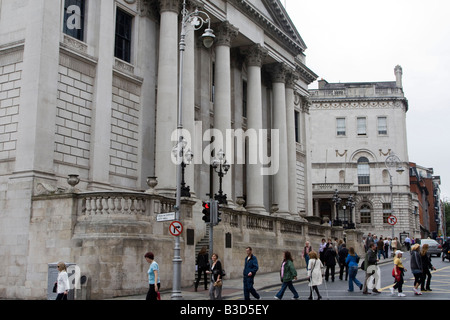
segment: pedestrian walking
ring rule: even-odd
[[[151,252],[147,252],[144,257],[145,257],[146,261],[150,264],[148,271],[148,275],[149,289],[146,296],[146,300],[149,301],[157,301],[158,299],[160,286],[159,267],[158,263],[154,260],[154,254]]]
[[[427,244],[423,244],[422,249],[420,252],[422,264],[422,268],[423,272],[421,282],[421,291],[433,291],[430,287],[431,279],[431,274],[430,270],[436,270],[436,268],[432,265],[431,261],[431,257],[428,253],[429,245]]]
[[[346,263],[346,259],[349,253],[349,249],[346,248],[346,244],[344,243],[343,242],[340,246],[340,248],[338,254],[338,258],[340,270],[339,273],[339,280],[343,280],[343,274],[345,270],[345,280],[346,282],[348,278],[349,268],[348,264]]]
[[[384,257],[385,259],[389,257],[390,257],[390,243],[391,239],[389,238],[385,238],[384,243]]]
[[[325,276],[325,281],[329,281],[330,276],[333,283],[335,279],[335,271],[336,259],[337,255],[336,250],[331,243],[329,245],[326,249],[324,255],[324,262],[326,267]]]
[[[297,280],[297,272],[294,266],[293,261],[292,255],[289,251],[285,251],[283,255],[283,259],[280,270],[280,277],[282,284],[281,288],[274,298],[280,301],[288,287],[293,294],[293,299],[297,300],[299,297],[299,295],[295,288],[293,284],[293,280]]]
[[[412,249],[411,246],[412,243],[410,242],[412,242],[410,238],[408,237],[410,236],[407,236],[404,241],[405,247],[406,245],[406,250],[409,251]]]
[[[218,258],[218,255],[214,252],[211,257],[212,261],[212,264],[207,272],[207,273],[211,274],[211,279],[210,288],[209,292],[210,300],[221,300],[222,298],[221,293],[222,295],[222,291],[223,281],[222,283],[223,270],[221,262]]]
[[[322,284],[322,271],[323,265],[320,259],[319,260],[317,254],[314,250],[310,252],[310,258],[309,262],[308,271],[307,271],[310,289],[310,295],[308,299],[311,300],[313,299],[313,290],[316,292],[317,296],[317,300],[323,299],[322,298],[319,291],[318,286]]]
[[[319,257],[322,263],[324,262],[324,256],[325,250],[327,247],[328,243],[327,243],[325,238],[322,238],[321,243],[319,247]]]
[[[259,300],[260,296],[254,288],[254,278],[258,269],[258,262],[256,257],[252,253],[252,248],[247,246],[246,250],[247,256],[244,261],[243,280],[243,286],[244,296],[245,300],[250,300],[250,293],[254,297]]]
[[[396,250],[397,252],[398,244],[398,238],[396,237],[394,237],[391,242],[392,251],[395,255]]]
[[[377,242],[377,252],[378,260],[380,260],[380,256],[382,256],[384,260],[385,256],[384,258],[384,241],[381,235],[380,238]]]
[[[55,300],[67,300],[69,289],[70,291],[70,285],[67,272],[67,268],[65,264],[66,263],[60,262],[57,265],[58,275],[56,283],[56,290],[57,296]]]
[[[394,290],[398,290],[398,296],[400,297],[404,297],[405,295],[402,289],[404,281],[404,272],[407,271],[404,267],[402,263],[402,258],[403,252],[399,250],[398,249],[395,253],[394,258],[394,267],[392,273],[393,278],[394,276],[394,286],[390,288],[391,294],[394,294]]]
[[[305,247],[303,248],[302,255],[305,260],[306,268],[308,271],[309,258],[309,254],[312,250],[312,246],[311,246],[309,241],[306,241],[305,243]]]
[[[203,246],[197,256],[196,262],[197,272],[198,272],[197,279],[195,285],[195,290],[197,293],[197,289],[202,276],[203,274],[204,278],[204,287],[206,291],[207,289],[207,272],[209,269],[209,261],[208,254],[206,246]]]
[[[363,286],[363,294],[370,294],[370,292],[368,292],[367,281],[371,276],[373,276],[375,281],[372,292],[377,293],[381,293],[377,290],[376,286],[378,285],[379,276],[377,270],[377,264],[378,260],[376,254],[376,243],[372,242],[365,256],[364,267],[364,269],[366,272],[365,278]]]
[[[349,272],[348,283],[349,284],[348,291],[353,293],[354,289],[353,283],[354,283],[362,290],[363,286],[362,284],[356,277],[358,270],[358,265],[360,258],[356,253],[354,248],[350,247],[348,250],[348,254],[345,260],[345,263],[348,267],[348,274]]]
[[[422,295],[422,294],[419,287],[421,285],[422,279],[423,270],[422,269],[422,261],[420,253],[420,245],[418,244],[414,244],[411,248],[411,258],[410,262],[411,266],[411,272],[413,273],[414,277],[414,285],[413,290],[416,296],[417,295]]]

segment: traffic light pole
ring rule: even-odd
[[[210,199],[210,221],[209,226],[210,230],[209,233],[209,256],[210,260],[212,259],[213,249],[214,229],[213,229],[216,224],[217,224],[218,210],[218,201],[213,199]]]

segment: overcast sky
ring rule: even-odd
[[[361,0],[281,0],[297,29],[308,47],[306,51],[306,63],[319,77],[331,82],[350,82],[395,81],[394,68],[397,64],[403,67],[403,89],[409,104],[407,115],[407,127],[409,160],[421,166],[434,168],[434,175],[441,176],[441,199],[450,200],[450,34],[450,0],[431,0],[427,1],[411,0],[379,0],[375,1]],[[309,87],[317,88],[317,80]]]

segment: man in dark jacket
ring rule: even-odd
[[[331,279],[333,283],[335,279],[335,269],[337,253],[336,254],[336,249],[330,244],[325,250],[324,256],[324,260],[326,268],[325,275],[325,280],[328,281],[330,273],[331,271]]]
[[[258,269],[258,262],[256,257],[252,254],[252,250],[251,246],[246,248],[247,257],[245,258],[243,274],[243,278],[244,296],[245,300],[250,300],[250,292],[256,299],[260,300],[260,296],[253,287],[254,283],[254,278]]]
[[[373,274],[374,278],[374,284],[372,292],[376,293],[380,293],[376,288],[377,283],[378,285],[379,276],[377,270],[377,262],[378,262],[376,249],[376,245],[375,243],[371,243],[369,249],[366,254],[365,261],[362,263],[365,263],[365,268],[366,273],[363,290],[363,294],[370,294],[368,291],[367,285],[367,281]]]

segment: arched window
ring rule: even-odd
[[[360,208],[360,218],[361,224],[371,224],[371,209],[369,205],[365,204],[363,204]]]
[[[370,184],[370,173],[369,160],[365,157],[360,157],[358,160],[357,166],[358,180],[358,184],[361,185],[366,185]]]

